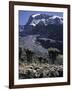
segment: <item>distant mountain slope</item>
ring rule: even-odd
[[[38,49],[43,51],[40,52],[46,51],[47,52],[46,50],[50,47],[54,47],[59,49],[61,52],[62,54],[63,50],[63,18],[58,16],[52,16],[45,14],[41,14],[37,13],[39,14],[34,14],[30,16],[28,22],[27,21],[26,25],[19,25],[19,34],[21,38],[20,40],[23,38],[25,42],[24,44],[26,45],[26,49],[27,47],[32,49],[37,48],[38,51]],[[26,41],[29,41],[27,42],[31,44],[28,45]],[[36,44],[36,43],[40,43],[41,44]]]

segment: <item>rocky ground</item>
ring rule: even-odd
[[[36,64],[32,63],[34,64],[20,64],[19,69],[19,79],[23,79],[36,78],[47,78],[50,77],[48,78],[53,77],[63,77],[63,65],[47,64]]]

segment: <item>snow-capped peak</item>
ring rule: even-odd
[[[53,19],[58,18],[60,19],[62,17],[58,16],[51,16],[53,17],[49,17]]]
[[[63,24],[63,18],[59,16],[53,16],[49,18],[48,21],[50,24]]]
[[[55,25],[63,24],[63,17],[57,16],[53,15],[55,16],[50,16],[46,14],[41,14],[37,13],[39,14],[34,14],[32,15],[32,19],[29,24],[30,25],[35,26],[39,24],[40,23],[42,26],[44,24],[46,26],[49,24],[57,24]],[[41,24],[41,23],[42,23],[43,24]]]
[[[41,14],[33,14],[32,16],[33,18]]]

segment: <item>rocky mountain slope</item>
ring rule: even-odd
[[[47,53],[47,49],[50,47],[58,48],[61,52],[62,54],[63,52],[63,18],[58,16],[50,16],[46,14],[34,14],[30,16],[27,23],[25,24],[27,25],[19,25],[19,33],[20,37],[20,45],[22,45],[22,44],[27,48],[31,49],[36,52],[38,51],[39,52],[43,52]],[[23,43],[21,43],[21,42],[25,42]]]

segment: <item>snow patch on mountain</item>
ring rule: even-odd
[[[33,14],[32,16],[33,18],[41,14]]]
[[[49,16],[47,17],[47,15],[45,16],[45,14],[42,16],[42,14],[34,14],[32,15],[32,19],[31,22],[29,23],[29,25],[35,26],[38,25],[39,23],[42,23],[42,26],[43,24],[46,26],[47,26],[48,24],[55,24],[58,25],[58,24],[63,24],[63,17],[60,17],[60,16]],[[38,17],[41,17],[41,18],[38,18]],[[46,18],[47,17],[47,18]]]
[[[40,18],[39,20],[33,19],[31,23],[29,24],[35,26],[40,22]]]
[[[53,16],[49,18],[48,21],[49,23],[54,24],[63,24],[63,18],[58,16]]]

